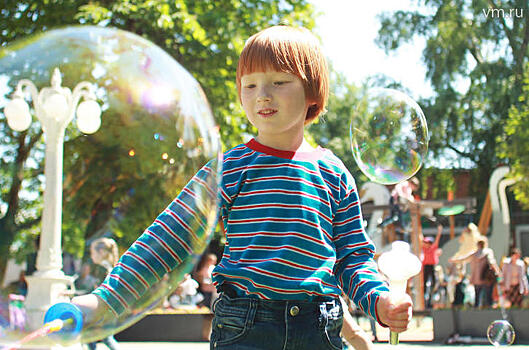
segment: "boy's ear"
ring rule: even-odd
[[[309,124],[311,122],[316,119],[318,115],[316,113],[318,109],[318,105],[317,103],[313,103],[308,106],[307,113],[305,120],[305,125]]]
[[[317,109],[318,105],[316,102],[309,101],[308,110],[312,110]]]

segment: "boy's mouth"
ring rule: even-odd
[[[258,115],[260,115],[262,117],[269,117],[277,113],[277,110],[273,109],[263,109],[258,111]]]

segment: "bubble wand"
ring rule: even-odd
[[[32,332],[13,344],[8,346],[2,347],[1,350],[13,350],[21,348],[25,344],[40,337],[48,336],[54,334],[63,340],[70,340],[76,338],[81,332],[83,325],[83,318],[81,310],[75,305],[68,303],[59,303],[52,306],[45,315],[44,321],[44,325],[40,328]]]
[[[391,297],[394,302],[397,302],[403,299],[406,293],[406,287],[408,279],[418,274],[421,270],[421,263],[418,257],[411,253],[409,244],[403,241],[393,241],[391,250],[382,254],[379,258],[378,262],[380,270],[389,278],[390,282]],[[391,331],[390,334],[390,344],[395,345],[399,344],[398,333]]]
[[[44,324],[44,326],[32,332],[21,339],[15,343],[9,346],[2,347],[1,350],[13,350],[18,349],[28,342],[37,338],[46,336],[55,332],[58,332],[66,326],[73,323],[73,319],[64,320],[56,319],[52,321]]]

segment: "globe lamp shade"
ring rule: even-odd
[[[16,131],[20,132],[28,129],[31,123],[31,116],[28,104],[21,98],[15,98],[8,102],[4,109],[4,113],[7,119],[8,124],[10,128]]]
[[[101,109],[99,105],[96,101],[92,100],[87,100],[80,103],[77,109],[77,125],[80,131],[86,134],[91,134],[96,132],[99,128],[101,124],[101,120],[100,117],[101,113]]]

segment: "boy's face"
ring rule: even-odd
[[[306,98],[303,83],[299,77],[291,73],[272,71],[256,72],[241,76],[241,99],[242,105],[250,122],[257,128],[260,136],[292,136],[303,132],[304,124],[308,108],[310,105]]]

